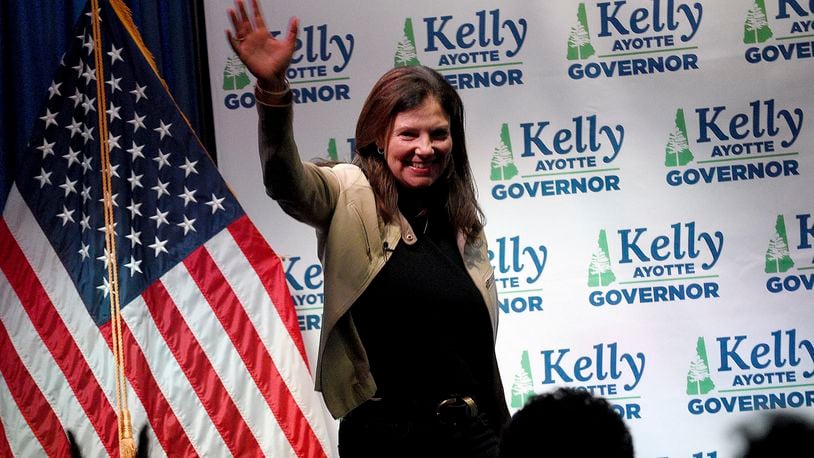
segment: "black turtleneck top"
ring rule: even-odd
[[[390,254],[384,267],[352,307],[351,312],[368,357],[372,374],[378,388],[376,396],[388,399],[429,401],[443,399],[453,395],[469,395],[475,397],[483,410],[490,410],[494,395],[491,391],[495,360],[491,323],[483,299],[466,270],[456,243],[456,236],[444,208],[423,209],[412,200],[401,199],[399,206],[416,233],[417,240],[412,246],[400,242]]]

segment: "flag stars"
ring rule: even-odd
[[[114,207],[118,208],[118,204],[116,201],[118,194],[119,193],[117,193],[110,196],[113,207]],[[105,203],[105,196],[103,196],[100,200],[99,198],[99,202],[104,203]]]
[[[72,119],[72,120],[71,124],[65,127],[66,129],[70,130],[71,137],[70,138],[72,139],[76,133],[81,133],[82,128],[82,124],[77,121],[76,119]]]
[[[97,8],[96,11],[96,17],[98,18],[99,22],[102,22],[101,12],[101,8]],[[92,19],[94,14],[94,12],[92,11],[87,12],[89,13],[85,13],[85,15]]]
[[[81,104],[84,100],[84,94],[77,88],[75,88],[75,92],[73,96],[69,96],[68,98],[74,101],[74,108],[75,108]]]
[[[155,242],[148,247],[154,249],[155,253],[154,254],[156,258],[160,253],[168,253],[168,251],[165,247],[167,243],[167,240],[161,240],[157,237]]]
[[[105,225],[97,229],[98,231],[104,233],[106,236],[108,228],[106,225]],[[113,225],[113,230],[115,234],[116,225],[118,224],[118,222],[114,222]],[[100,258],[96,258],[101,260],[101,256]],[[107,264],[106,262],[106,266],[107,268]]]
[[[214,215],[218,210],[225,211],[225,209],[222,204],[222,203],[225,199],[224,197],[220,198],[217,198],[213,192],[212,196],[212,200],[211,200],[205,204],[210,206],[212,210],[212,214]]]
[[[94,45],[94,41],[92,37],[93,36],[87,35],[85,40],[83,40],[83,47],[87,48],[88,50],[88,55],[90,55],[93,50]]]
[[[108,140],[109,149],[111,152],[116,148],[121,148],[118,142],[118,141],[121,137],[121,135],[115,136],[111,133],[109,133]]]
[[[92,161],[92,157],[88,156],[83,159],[82,164],[83,172],[86,173],[93,170],[91,163]]]
[[[89,221],[90,215],[87,215],[83,216],[80,222],[80,226],[82,227],[82,232],[84,233],[85,231],[90,229],[90,225]]]
[[[90,256],[89,254],[89,250],[90,246],[82,242],[82,247],[79,251],[78,249],[78,254],[81,255],[83,261]]]
[[[121,119],[119,112],[121,108],[117,106],[111,102],[110,107],[106,112],[108,114],[110,122],[112,122],[116,119]]]
[[[106,82],[110,87],[111,91],[111,95],[115,94],[116,89],[117,90],[121,91],[122,90],[119,84],[119,82],[123,79],[121,78],[116,78],[111,73],[111,75],[110,79]]]
[[[170,163],[168,159],[170,157],[170,153],[165,153],[167,154],[162,153],[161,149],[159,149],[157,155],[158,156],[152,159],[158,163],[158,170],[161,170],[165,165],[170,167]]]
[[[126,180],[130,183],[131,187],[131,190],[133,190],[137,187],[139,187],[143,188],[143,184],[142,186],[141,181],[143,174],[135,175],[135,171],[131,170],[131,174],[129,178]]]
[[[194,232],[198,231],[194,228],[194,224],[196,220],[195,218],[190,219],[189,220],[185,214],[184,217],[184,221],[176,225],[184,229],[184,235],[187,235],[190,230]]]
[[[136,99],[136,103],[138,103],[142,97],[146,100],[148,99],[147,95],[146,94],[146,90],[147,86],[142,87],[137,83],[136,82],[136,87],[134,90],[130,91],[130,93],[135,95]]]
[[[143,128],[146,129],[144,122],[143,122],[147,115],[143,116],[139,116],[137,112],[134,111],[133,114],[134,118],[128,121],[127,122],[133,125],[133,133],[137,132],[139,128]]]
[[[190,162],[188,157],[185,157],[185,164],[178,167],[181,169],[185,171],[185,178],[189,176],[192,173],[198,174],[198,172],[195,167],[198,161]]]
[[[194,190],[189,190],[185,185],[184,188],[184,192],[182,193],[177,196],[183,199],[184,199],[184,208],[188,205],[190,201],[195,202],[197,203],[197,199],[195,199],[194,195],[196,191],[193,189]]]
[[[133,219],[137,216],[143,216],[140,210],[142,203],[136,203],[135,201],[131,201],[131,204],[127,207],[126,208],[130,211],[131,215],[131,219]]]
[[[72,193],[76,193],[76,185],[77,181],[73,180],[70,180],[68,176],[66,176],[65,179],[65,183],[61,185],[59,185],[59,187],[65,190],[65,197],[69,196]]]
[[[43,167],[41,170],[41,174],[35,177],[36,180],[40,181],[40,189],[42,189],[45,185],[46,184],[52,184],[50,180],[50,175],[51,177],[52,172],[46,172]]]
[[[103,284],[95,288],[101,290],[103,293],[103,297],[105,297],[106,298],[110,291],[110,284],[107,278],[108,277],[103,277]]]
[[[169,130],[172,125],[172,123],[168,124],[165,124],[162,119],[161,121],[160,119],[160,126],[154,129],[153,130],[160,133],[160,140],[163,140],[164,136],[166,135],[171,137],[172,135]]]
[[[35,149],[40,150],[43,154],[43,158],[54,154],[53,148],[56,142],[48,143],[46,139],[43,139],[43,144]]]
[[[95,103],[96,99],[95,97],[91,99],[85,95],[84,98],[82,105],[85,110],[85,115],[87,115],[89,111],[96,111]]]
[[[56,117],[58,113],[52,113],[51,114],[50,109],[46,108],[46,114],[38,119],[45,121],[45,129],[47,129],[50,125],[54,125],[59,126],[59,125],[56,120]]]
[[[49,92],[49,100],[55,96],[53,95],[57,95],[57,96],[61,95],[59,88],[60,87],[62,83],[57,83],[56,81],[52,81],[52,82],[48,90]]]
[[[87,64],[84,71],[81,76],[85,78],[85,83],[86,85],[90,83],[90,81],[94,81],[98,78],[96,78],[95,70]]]
[[[130,261],[130,262],[125,264],[125,268],[126,267],[130,269],[130,276],[133,277],[137,271],[139,274],[143,273],[139,265],[143,262],[140,260],[136,260],[131,254]]]
[[[141,233],[141,231],[135,231],[135,229],[131,227],[129,235],[125,236],[125,238],[129,239],[131,243],[131,248],[133,248],[136,244],[141,245],[142,243],[140,239]]]
[[[106,54],[111,57],[111,64],[115,64],[117,60],[124,62],[123,58],[121,57],[121,53],[123,49],[124,48],[116,48],[115,45],[111,45],[111,51],[110,51]]]
[[[87,185],[83,183],[83,189],[81,193],[81,194],[83,198],[83,204],[88,200],[90,199],[90,194],[91,188],[87,186]]]
[[[67,167],[70,168],[70,166],[74,163],[75,163],[79,164],[80,162],[78,158],[80,151],[74,151],[70,146],[67,154],[61,156],[68,161],[68,163]]]
[[[162,224],[169,224],[167,217],[169,211],[163,213],[160,209],[156,208],[156,213],[155,215],[150,217],[150,219],[155,221],[156,223],[156,228],[160,228]]]
[[[91,141],[95,140],[93,133],[94,127],[90,127],[86,124],[84,125],[83,126],[83,131],[81,134],[84,140],[83,144],[88,144],[86,143],[90,140]]]
[[[127,150],[131,155],[131,161],[135,161],[138,157],[145,158],[144,153],[143,155],[142,151],[144,147],[143,145],[137,145],[133,140],[131,148]]]
[[[110,169],[110,173],[111,177],[121,178],[120,177],[118,173],[117,170],[120,165],[121,164],[112,165],[111,163]]]
[[[69,222],[74,222],[72,215],[74,212],[74,210],[70,210],[65,206],[63,206],[63,212],[58,214],[57,213],[57,217],[61,218],[63,227]]]
[[[84,63],[80,59],[77,65],[73,67],[72,67],[77,73],[76,77],[78,78],[82,76],[84,72],[85,67]],[[80,89],[76,88],[76,92],[78,93]]]
[[[159,177],[159,179],[157,179],[157,185],[151,188],[153,190],[157,192],[156,200],[160,199],[162,195],[167,194],[165,195],[169,195],[167,188],[169,184],[169,182],[165,183],[162,182]]]

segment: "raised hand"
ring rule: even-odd
[[[243,0],[236,0],[237,13],[234,8],[227,11],[235,31],[226,30],[228,40],[233,50],[263,87],[272,88],[279,86],[285,80],[285,72],[291,61],[295,46],[299,21],[293,16],[289,22],[288,30],[284,38],[276,39],[271,36],[267,29],[257,0],[252,0],[253,17],[248,15]]]

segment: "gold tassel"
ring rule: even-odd
[[[135,441],[132,434],[132,429],[129,410],[123,409],[121,413],[122,415],[120,419],[122,436],[119,441],[120,453],[120,458],[135,458],[137,449]]]

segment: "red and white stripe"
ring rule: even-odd
[[[220,455],[325,456],[329,443],[322,402],[313,387],[291,300],[277,259],[261,259],[274,254],[245,216],[192,254],[123,309],[129,402],[136,436],[147,421],[152,456],[209,454]],[[11,191],[0,225],[0,272],[0,325],[0,347],[4,353],[0,391],[0,451],[6,445],[14,455],[60,454],[67,445],[65,431],[70,429],[84,455],[117,454],[113,358],[109,346],[110,326],[98,328],[86,311],[65,270],[15,188]]]

